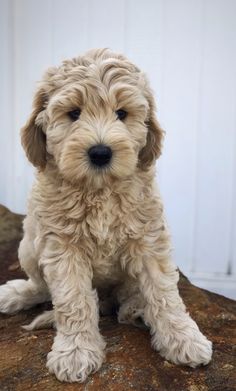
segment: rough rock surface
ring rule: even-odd
[[[231,391],[236,390],[236,302],[193,286],[185,277],[181,276],[179,287],[182,296],[190,313],[198,323],[202,331],[214,342],[214,353],[212,362],[208,366],[195,369],[173,365],[160,357],[158,353],[152,350],[150,344],[150,338],[148,330],[118,324],[115,317],[102,317],[100,324],[101,331],[107,342],[107,352],[106,361],[99,372],[91,376],[85,384],[62,384],[47,372],[45,365],[46,357],[52,343],[54,330],[41,330],[30,332],[23,330],[20,326],[28,323],[47,306],[43,304],[32,310],[23,311],[14,316],[0,315],[0,391],[25,391],[29,390],[46,391],[62,390],[67,391],[83,390],[88,391],[102,390],[117,391],[139,390],[150,391],[156,390],[161,391]],[[6,208],[0,206],[0,284],[9,279],[18,278],[24,276],[18,267],[17,256],[17,247],[22,234],[21,230],[22,216],[10,213]]]

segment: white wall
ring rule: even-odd
[[[26,198],[33,179],[33,171],[23,154],[19,139],[19,130],[29,114],[35,82],[40,79],[42,73],[49,65],[57,64],[64,58],[76,55],[92,47],[110,47],[125,54],[147,72],[156,94],[160,121],[167,133],[162,157],[158,166],[158,177],[174,242],[176,262],[184,272],[199,284],[232,296],[236,297],[236,27],[236,0],[119,0],[39,0],[0,0],[0,102],[0,202],[17,212],[25,212]]]

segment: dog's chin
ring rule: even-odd
[[[93,166],[89,164],[85,164],[77,165],[73,167],[65,164],[59,167],[62,177],[74,187],[83,187],[83,189],[93,190],[100,189],[106,187],[110,187],[116,182],[124,180],[129,178],[134,175],[137,165],[137,158],[130,159],[126,159],[125,163],[124,161],[119,164],[119,162],[115,161],[108,165],[103,167],[99,167]]]

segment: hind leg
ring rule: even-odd
[[[141,293],[138,286],[137,282],[132,278],[127,278],[126,276],[126,281],[118,288],[116,293],[117,295],[117,299],[120,305],[118,316],[118,321],[121,323],[132,324],[138,327],[143,326],[142,320],[144,319],[144,312],[145,302]]]
[[[30,279],[28,280],[18,279],[10,281],[5,284],[0,286],[0,312],[4,313],[11,314],[15,313],[23,309],[27,309],[37,304],[48,300],[48,295],[45,291],[39,290],[39,287]]]
[[[35,248],[34,247],[34,232],[32,228],[32,221],[27,217],[24,224],[25,230],[25,234],[20,244],[18,253],[21,266],[29,277],[29,280],[19,279],[10,281],[5,284],[0,286],[0,312],[9,314],[14,313],[22,309],[27,309],[39,303],[46,301],[50,298],[47,287],[39,272]]]

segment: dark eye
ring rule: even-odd
[[[73,110],[69,112],[68,111],[68,115],[72,121],[75,121],[79,119],[81,112],[81,110],[80,109],[76,109],[74,110]]]
[[[116,111],[117,118],[122,121],[123,120],[125,119],[128,113],[124,110],[122,109],[120,109]]]

